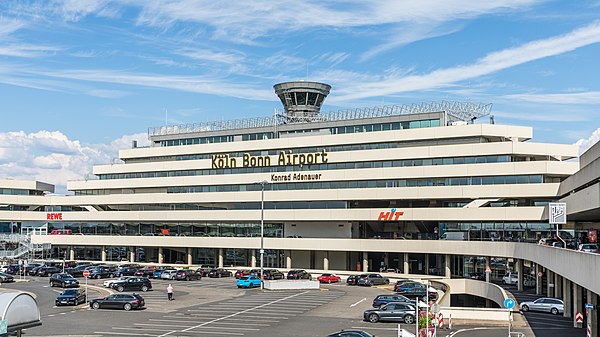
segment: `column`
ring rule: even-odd
[[[491,279],[491,258],[492,257],[488,256],[486,257],[485,268],[485,281],[488,283],[490,283]],[[486,272],[489,271],[490,271],[490,272]],[[490,307],[489,305],[488,307]]]
[[[447,254],[445,256],[445,262],[444,266],[445,270],[445,277],[447,278],[451,278],[452,273],[451,268],[451,255]]]
[[[408,253],[403,253],[403,273],[405,274],[409,274],[409,258]]]
[[[564,277],[562,279],[562,298],[564,302],[564,312],[563,316],[566,317],[572,317],[572,302],[571,298],[572,294],[571,287],[571,281]]]
[[[389,269],[389,254],[385,253],[384,256],[384,263],[387,269],[388,267]]]
[[[133,263],[135,262],[136,258],[136,247],[130,247],[130,252],[129,250],[130,256],[130,262]]]
[[[106,248],[105,246],[101,246],[101,261],[104,262],[107,260],[107,253]]]
[[[555,290],[554,281],[554,272],[550,271],[552,270],[547,269],[547,297],[554,297]]]
[[[286,269],[292,269],[292,252],[291,250],[287,250],[286,257]]]
[[[573,326],[576,328],[581,328],[583,324],[579,323],[576,323],[575,319],[576,315],[579,311],[583,313],[583,296],[582,287],[575,283],[573,283],[573,289],[572,287],[573,295]]]
[[[158,260],[157,258],[158,264],[162,264],[164,261],[163,247],[158,247]]]
[[[554,275],[555,283],[555,290],[554,297],[563,299],[562,298],[562,278],[559,274],[555,273]]]
[[[256,249],[250,249],[250,267],[255,268],[256,268]],[[286,251],[287,253],[287,250]]]
[[[69,246],[69,260],[75,260],[75,251],[74,246]]]
[[[330,270],[329,269],[329,251],[325,251],[324,253],[323,264],[323,269],[326,271]]]
[[[363,252],[363,259],[362,266],[363,272],[367,272],[369,271],[368,260],[368,252]]]
[[[429,275],[429,254],[425,254],[425,275]]]
[[[524,261],[523,259],[517,259],[516,261],[516,265],[518,281],[518,291],[523,291],[523,287],[524,273],[523,269]]]
[[[192,265],[193,261],[193,259],[192,248],[189,248],[188,246],[187,251],[187,263],[188,265]]]
[[[218,266],[219,268],[223,268],[224,266],[224,252],[223,248],[219,248],[218,251]]]
[[[591,323],[592,337],[598,337],[598,326],[597,322],[598,318],[598,309],[594,310],[590,310],[589,320],[590,319],[591,319]],[[596,305],[597,303],[597,295],[591,291],[587,289],[587,303],[590,303]],[[584,328],[588,322],[584,322]]]
[[[540,265],[536,263],[535,267],[535,271],[536,275],[535,274],[536,282],[536,295],[542,295],[542,290],[543,276],[542,269]]]

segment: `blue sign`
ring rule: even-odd
[[[509,298],[505,299],[504,303],[504,307],[508,309],[512,309],[514,307],[515,303],[516,302],[512,299]]]
[[[586,309],[593,309],[591,310],[595,309],[595,305],[594,304],[586,303],[585,306]]]

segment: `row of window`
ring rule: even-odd
[[[0,194],[3,195],[41,195],[42,193],[41,191],[25,190],[21,189],[1,188],[0,189]]]
[[[497,156],[483,156],[461,157],[439,158],[374,161],[364,162],[334,163],[307,165],[301,167],[293,166],[245,167],[229,169],[209,169],[187,170],[168,171],[107,174],[98,175],[100,180],[123,179],[151,178],[166,177],[230,174],[265,173],[302,171],[353,169],[403,167],[447,165],[493,163],[519,161],[508,155],[499,155]]]
[[[331,134],[340,134],[383,131],[432,127],[440,126],[440,119],[430,119],[428,120],[422,120],[399,122],[359,125],[334,127],[330,128]],[[160,146],[176,146],[200,144],[232,142],[236,139],[234,135],[228,135],[226,136],[220,136],[200,137],[180,139],[166,140],[160,141]],[[242,141],[269,139],[275,138],[275,134],[272,132],[265,132],[263,133],[242,134]]]
[[[476,185],[526,184],[543,183],[543,175],[524,175],[522,176],[498,176],[476,177],[436,178],[403,179],[395,180],[376,180],[354,181],[324,182],[298,183],[276,183],[264,185],[265,190],[301,190],[334,189],[371,188],[419,187],[424,186],[453,186]],[[261,185],[257,184],[244,184],[240,185],[221,185],[197,186],[167,187],[167,193],[194,193],[217,192],[261,191]]]

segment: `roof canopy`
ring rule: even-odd
[[[14,331],[31,327],[38,326],[42,324],[38,306],[34,298],[27,293],[10,291],[12,292],[0,292],[0,307],[1,313],[0,320],[8,320],[8,332]]]

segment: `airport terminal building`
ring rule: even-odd
[[[42,183],[4,180],[0,189],[0,221],[6,231],[38,234],[36,240],[52,244],[52,256],[73,259],[203,264],[234,266],[255,266],[263,217],[266,250],[265,265],[269,267],[348,270],[379,270],[380,266],[429,273],[441,270],[445,262],[442,254],[402,254],[403,242],[410,240],[533,241],[549,235],[552,229],[544,215],[547,203],[559,200],[559,183],[578,170],[578,147],[571,145],[532,142],[533,128],[495,124],[488,104],[450,102],[378,107],[321,113],[320,108],[330,89],[329,85],[313,82],[289,82],[275,85],[275,90],[285,109],[274,116],[188,125],[171,125],[148,129],[151,146],[120,150],[121,163],[94,166],[94,179],[69,182],[67,186],[74,196],[52,196],[53,188]],[[364,240],[387,242],[393,250],[373,253],[363,244]],[[462,263],[454,262],[452,273],[461,274]]]

